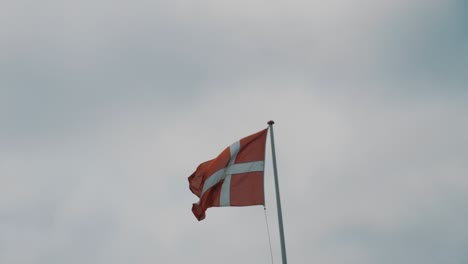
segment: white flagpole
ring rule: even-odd
[[[276,162],[276,158],[274,140],[273,126],[274,122],[275,121],[271,120],[268,123],[269,126],[271,139],[272,157],[274,173],[275,182],[276,196],[277,206],[278,218],[279,226],[280,238],[282,254],[282,262],[283,264],[287,264],[286,252],[285,243],[282,214],[280,196],[277,168]]]

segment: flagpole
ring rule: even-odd
[[[274,136],[273,127],[274,121],[270,120],[268,123],[270,131],[271,141],[272,154],[273,166],[275,182],[276,196],[277,208],[278,218],[280,237],[281,246],[282,258],[282,262],[283,264],[287,264],[286,252],[284,235],[283,224],[281,205],[278,178],[275,149],[274,140]]]

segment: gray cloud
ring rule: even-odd
[[[393,1],[388,3],[361,0],[351,1],[268,3],[263,1],[235,2],[204,1],[195,3],[154,1],[82,1],[78,3],[9,1],[0,13],[0,263],[106,263],[203,262],[210,263],[269,262],[269,255],[262,207],[209,209],[206,221],[197,222],[189,210],[196,198],[188,191],[186,178],[199,163],[214,156],[233,141],[263,128],[267,120],[275,118],[280,177],[289,262],[364,263],[462,263],[466,261],[467,229],[463,223],[466,216],[468,139],[466,73],[468,52],[464,3],[460,1]],[[272,234],[275,262],[280,258],[271,168],[267,168],[266,186],[267,210]]]

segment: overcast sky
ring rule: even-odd
[[[189,191],[187,178],[200,162],[213,158],[234,141],[265,128],[269,119],[276,120],[275,133],[287,252],[290,263],[365,264],[468,264],[468,23],[468,3],[463,0],[340,0],[318,1],[202,0],[198,1],[100,0],[63,1],[2,0],[0,4],[0,263],[25,264],[224,263],[271,263],[263,207],[210,208],[204,221],[198,222],[190,210],[197,198]],[[268,144],[265,176],[267,211],[276,263],[281,263],[270,149]]]

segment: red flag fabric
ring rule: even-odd
[[[266,139],[268,130],[265,129],[256,133],[246,137],[234,143],[223,151],[214,159],[201,163],[193,174],[188,178],[190,190],[201,199],[196,203],[192,205],[192,212],[199,221],[205,219],[205,211],[211,207],[237,206],[264,205],[264,196],[263,181]]]

